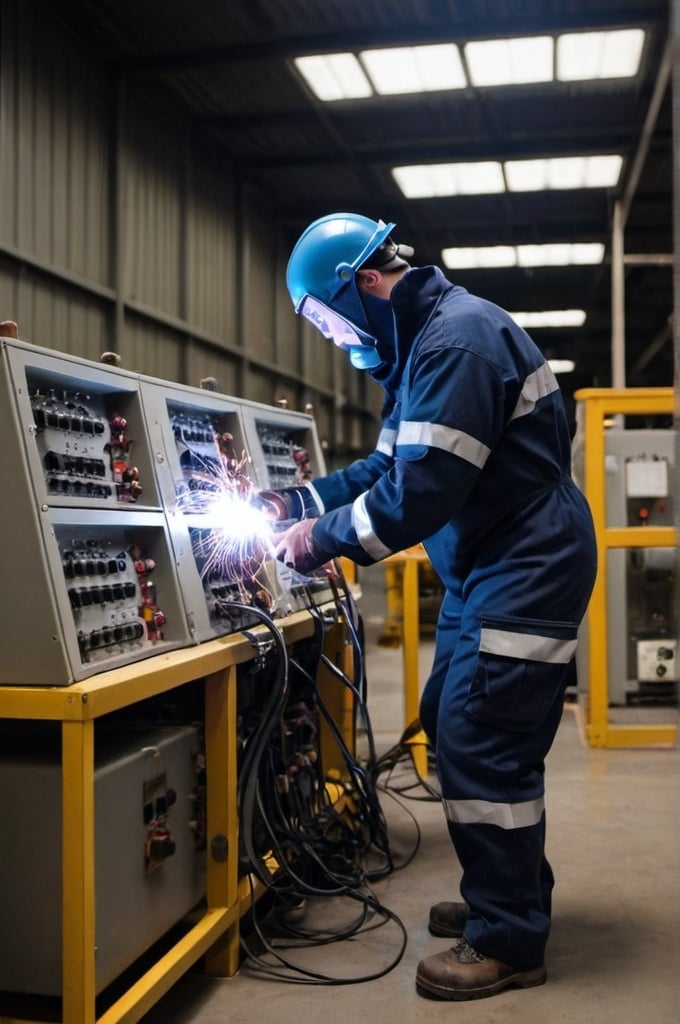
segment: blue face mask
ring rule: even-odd
[[[378,352],[384,361],[392,361],[396,350],[396,325],[391,300],[378,297],[365,292],[361,292],[361,299],[365,312],[371,334],[376,340]]]

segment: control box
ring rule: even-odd
[[[609,548],[606,557],[608,688],[609,704],[616,706],[646,702],[676,704],[678,672],[676,657],[678,626],[675,596],[677,576],[676,554],[674,548],[653,547]],[[605,433],[605,476],[606,522],[608,527],[638,527],[673,526],[677,488],[677,469],[675,465],[675,432],[670,429],[628,429],[612,426]],[[597,640],[588,636],[584,623],[579,648],[579,664],[586,664],[586,645]]]
[[[251,607],[279,617],[333,597],[324,571],[301,578],[273,557],[277,525],[267,519],[255,499],[257,490],[304,484],[325,471],[314,420],[310,415],[250,402],[213,392],[174,384],[9,339],[0,339],[0,425],[5,439],[0,464],[9,499],[0,550],[5,596],[0,635],[4,654],[0,685],[60,686],[174,648],[222,636],[259,622]]]
[[[201,830],[203,790],[200,739],[198,731],[189,725],[164,728],[116,729],[97,728],[95,739],[95,862],[96,992],[101,991],[203,899],[205,892],[205,836]],[[0,991],[59,997],[62,985],[62,793],[59,728],[51,723],[13,723],[3,726],[0,759],[0,815],[5,824],[0,833],[0,919],[3,923],[0,939]]]
[[[302,485],[325,473],[324,461],[314,420],[311,415],[243,400],[241,404],[245,441],[251,460],[254,480],[260,489],[275,489]]]
[[[259,620],[247,610],[253,606],[275,616],[280,610],[281,589],[278,584],[276,566],[268,551],[270,524],[263,521],[268,533],[258,548],[251,533],[261,514],[252,500],[258,489],[243,424],[242,403],[227,395],[143,378],[141,389],[158,484],[166,512],[181,587],[191,631],[199,642],[253,625]]]
[[[0,629],[3,658],[1,681],[4,685],[64,685],[191,642],[171,549],[168,527],[155,479],[137,378],[124,372],[5,339],[0,350],[0,423],[5,441],[0,461],[8,497],[0,543],[4,598]]]

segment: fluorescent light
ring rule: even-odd
[[[441,258],[445,266],[450,269],[475,269],[516,266],[527,267],[579,265],[600,264],[604,257],[604,245],[600,243],[561,243],[555,244],[452,248],[442,250]]]
[[[413,165],[392,168],[392,174],[400,189],[407,198],[424,198],[437,196],[470,195],[500,193],[506,191],[500,162],[490,162]]]
[[[605,156],[577,156],[558,158],[507,161],[504,166],[509,191],[534,191],[556,189],[574,189],[594,187],[615,187],[619,180],[623,159],[621,155],[607,155]]]
[[[566,310],[551,310],[520,312],[514,312],[510,314],[520,326],[527,328],[570,327],[581,327],[586,320],[586,312],[581,309],[568,309]]]
[[[360,58],[377,92],[381,94],[403,94],[464,88],[467,84],[458,48],[452,43],[411,47],[385,48],[360,51]]]
[[[549,35],[517,38],[486,40],[467,43],[464,49],[470,76],[471,84],[477,86],[492,86],[551,81],[553,77],[553,40]]]
[[[557,36],[556,43],[551,36],[533,36],[471,41],[464,48],[470,84],[480,87],[546,82],[556,77],[560,81],[631,77],[638,73],[645,36],[643,28],[611,31],[568,33]],[[453,43],[362,50],[359,55],[377,92],[384,95],[462,89],[468,84],[458,47]],[[294,63],[318,98],[327,101],[371,97],[374,91],[356,54],[347,52],[296,57]]]
[[[507,267],[516,265],[517,255],[515,247],[511,246],[493,246],[486,247],[447,248],[442,251],[442,261],[447,268],[454,269],[472,269],[496,267]]]
[[[330,101],[354,98],[363,98],[373,95],[373,90],[357,58],[352,53],[338,53],[336,54],[307,56],[295,58],[295,65],[317,97],[325,101]]]
[[[608,78],[631,77],[638,72],[645,35],[645,31],[639,28],[622,30],[595,32],[571,33],[559,36],[557,42],[557,79],[563,81]]]
[[[523,267],[554,266],[565,266],[579,264],[597,264],[602,262],[604,255],[604,245],[600,243],[554,243],[537,245],[517,245],[518,264]]]
[[[565,359],[549,359],[548,363],[554,374],[566,373],[573,372],[575,368],[575,363],[573,360]]]

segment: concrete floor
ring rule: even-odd
[[[576,711],[568,705],[547,766],[548,854],[556,874],[553,929],[546,960],[549,979],[544,987],[521,991],[512,990],[478,1002],[455,1004],[426,1000],[415,994],[414,975],[418,959],[448,947],[447,940],[430,936],[426,927],[429,904],[456,897],[459,872],[438,803],[407,801],[422,831],[422,843],[413,863],[375,885],[381,901],[400,917],[408,932],[408,944],[399,964],[382,978],[366,983],[326,987],[295,985],[254,975],[245,966],[233,980],[212,979],[192,970],[143,1018],[144,1024],[257,1024],[269,1020],[279,1024],[298,1024],[304,1017],[324,1024],[391,1021],[440,1022],[465,1019],[466,1023],[571,1024],[670,1024],[680,1019],[680,827],[678,777],[679,750],[592,750],[583,744]],[[378,751],[388,749],[402,730],[401,651],[378,647],[376,640],[382,621],[382,573],[378,568],[362,574],[367,637],[369,703]],[[390,963],[399,950],[399,933],[392,925],[358,938],[305,952],[304,964],[323,973],[352,977],[373,972]],[[408,849],[415,832],[406,812],[390,799],[384,801],[395,852]],[[433,649],[430,640],[422,641],[421,676],[425,677]],[[323,910],[334,919],[352,912],[343,906]]]

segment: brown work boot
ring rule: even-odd
[[[428,927],[431,935],[447,937],[458,937],[462,936],[466,925],[469,911],[468,903],[460,902],[440,902],[430,907],[429,923]]]
[[[419,994],[426,997],[443,1000],[471,1000],[491,996],[509,987],[527,988],[543,984],[547,976],[544,965],[530,970],[520,970],[493,958],[487,957],[473,949],[463,937],[452,949],[426,958],[419,963],[416,975],[416,989]]]

